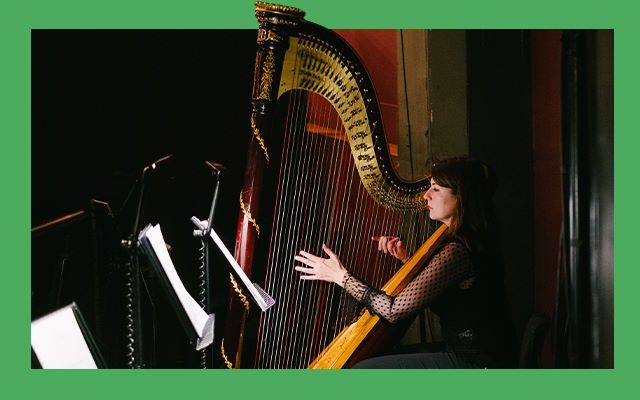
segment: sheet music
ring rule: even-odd
[[[210,234],[210,235],[216,244],[220,249],[223,253],[237,274],[243,282],[246,288],[250,291],[257,303],[263,311],[268,308],[261,295],[257,291],[252,283],[231,254],[217,234],[212,228]]]
[[[97,365],[89,348],[73,311],[72,304],[40,318],[31,323],[31,345],[43,369],[97,369]]]
[[[210,317],[193,298],[186,289],[183,284],[176,271],[168,251],[159,225],[148,228],[145,235],[148,239],[174,290],[177,296],[192,324],[199,336],[206,335],[205,326]]]
[[[257,305],[264,311],[265,311],[275,304],[275,300],[270,297],[263,289],[257,289],[258,286],[252,282],[242,269],[215,231],[211,228],[210,232],[210,236],[221,251],[243,283],[247,290],[249,291]],[[198,228],[202,229],[206,228],[207,221],[200,221],[197,217],[192,217],[191,220]]]

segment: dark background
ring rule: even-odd
[[[160,223],[177,269],[190,293],[197,293],[197,263],[199,240],[192,237],[191,215],[205,219],[209,212],[215,180],[203,161],[214,161],[227,166],[216,211],[215,226],[229,247],[233,249],[245,155],[250,131],[250,90],[256,38],[256,30],[162,30],[33,30],[32,35],[32,228],[67,214],[85,210],[87,216],[32,237],[32,319],[74,301],[78,304],[109,367],[125,367],[124,274],[127,254],[118,244],[132,233],[139,187],[135,184],[145,166],[166,155],[174,155],[146,176],[142,225]],[[198,365],[198,355],[191,347],[154,274],[144,265],[143,312],[145,367],[186,367]],[[219,302],[226,296],[228,273],[216,251],[213,261],[213,309],[220,322],[224,306]],[[90,206],[91,198],[107,202],[116,218],[111,217],[103,205]]]

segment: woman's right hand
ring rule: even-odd
[[[293,269],[305,273],[299,277],[303,280],[321,280],[329,282],[333,282],[343,287],[344,277],[347,272],[346,270],[337,256],[326,244],[323,244],[323,249],[330,258],[322,258],[309,253],[305,251],[300,251],[300,255],[296,255],[294,259],[306,265],[307,267],[297,266]]]
[[[391,236],[373,236],[372,240],[378,242],[378,250],[386,254],[390,254],[403,262],[407,262],[410,257],[408,250],[403,243],[399,237]]]

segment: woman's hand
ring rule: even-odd
[[[307,275],[301,275],[300,279],[305,280],[321,280],[329,282],[333,282],[341,286],[343,285],[344,276],[347,272],[338,258],[327,246],[323,244],[323,249],[330,258],[323,258],[316,256],[304,251],[300,251],[300,255],[294,256],[295,260],[299,261],[308,266],[309,267],[296,266],[295,270],[302,272]]]
[[[371,240],[378,242],[378,250],[386,254],[390,254],[405,263],[410,258],[410,254],[404,244],[399,237],[391,236],[373,236]]]

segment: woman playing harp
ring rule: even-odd
[[[470,158],[452,158],[436,163],[433,168],[430,187],[424,194],[431,219],[439,221],[449,227],[447,238],[437,249],[421,271],[397,296],[391,296],[362,282],[347,271],[336,254],[326,246],[322,247],[329,257],[324,259],[302,250],[294,259],[305,265],[294,268],[301,273],[301,280],[320,280],[336,283],[373,313],[392,323],[409,316],[427,305],[440,317],[446,348],[443,352],[394,355],[373,358],[357,363],[353,368],[502,368],[514,366],[514,337],[505,299],[503,283],[503,267],[498,248],[495,217],[491,196],[494,188],[494,179],[485,165]],[[379,237],[378,249],[404,261],[410,257],[403,243],[396,237]]]
[[[356,301],[337,286],[320,280],[300,281],[291,261],[301,248],[317,255],[325,242],[337,253],[353,275],[396,295],[414,276],[418,267],[431,256],[435,245],[443,236],[444,228],[436,230],[428,219],[422,193],[428,189],[429,181],[423,177],[405,179],[396,173],[396,158],[400,147],[384,129],[384,120],[372,79],[351,47],[335,33],[305,20],[303,11],[290,7],[257,2],[256,17],[260,24],[252,95],[251,138],[247,154],[247,168],[241,193],[235,256],[244,271],[263,286],[276,300],[274,307],[261,314],[249,313],[249,307],[240,290],[231,291],[224,336],[219,349],[228,368],[339,368],[350,365],[377,352],[392,336],[401,334],[403,324],[390,324],[362,311]],[[405,265],[370,246],[358,245],[379,232],[393,233],[404,238],[404,246],[414,254]]]

